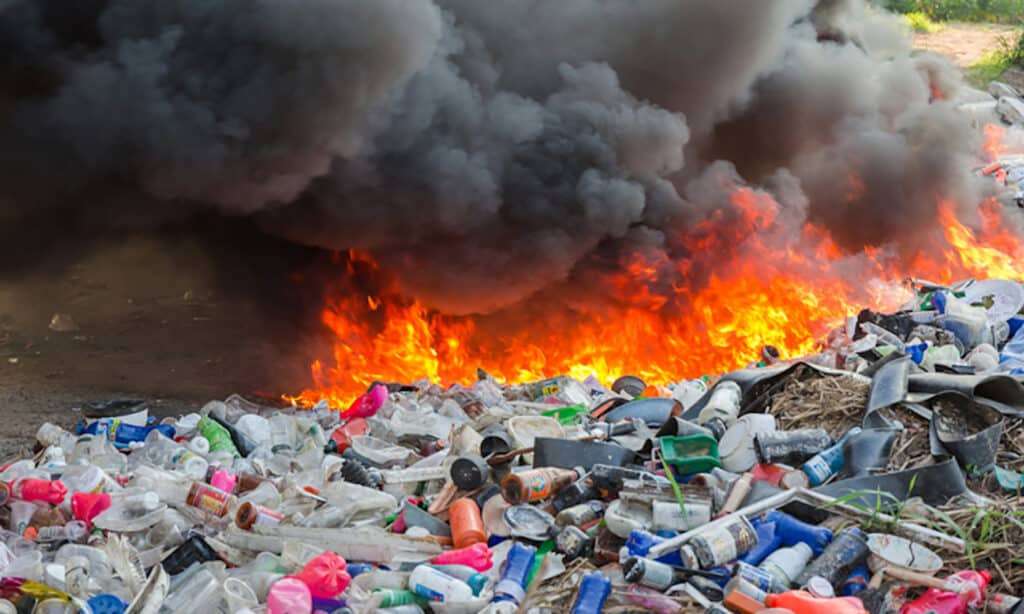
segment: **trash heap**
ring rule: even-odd
[[[914,300],[897,314],[863,312],[829,335],[818,354],[786,362],[770,347],[750,369],[660,387],[626,375],[610,386],[563,377],[515,385],[501,384],[482,372],[473,386],[375,383],[348,408],[275,408],[236,396],[208,403],[196,413],[157,421],[139,404],[94,406],[73,429],[45,423],[38,429],[35,455],[4,465],[1,484],[3,539],[0,543],[0,612],[265,612],[276,614],[393,612],[664,612],[920,613],[1017,612],[1024,610],[1024,514],[1018,507],[1024,464],[1024,386],[1024,289],[1014,281],[969,281],[950,288],[918,281]]]
[[[987,139],[995,139],[987,153],[992,159],[976,170],[978,175],[991,178],[996,182],[1000,200],[1005,204],[1024,208],[1024,154],[1014,150],[1006,151],[1002,144],[1006,127],[1018,131],[1024,130],[1024,97],[1014,86],[998,81],[991,81],[986,92],[966,87],[962,95],[965,101],[958,105],[959,109],[970,117],[975,127],[984,131]]]

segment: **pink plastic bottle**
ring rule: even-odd
[[[346,410],[341,413],[342,419],[361,418],[367,418],[373,416],[383,405],[387,401],[388,395],[387,387],[381,384],[374,384],[368,392],[357,398]]]
[[[267,598],[267,614],[312,614],[312,597],[309,589],[305,583],[295,577],[286,577],[277,581],[270,587]]]
[[[13,498],[28,501],[41,501],[56,505],[62,503],[68,492],[65,484],[58,480],[47,480],[28,478],[20,478],[10,484],[11,495]]]
[[[472,568],[479,572],[483,572],[489,569],[493,566],[491,549],[484,543],[478,543],[471,546],[460,549],[447,551],[440,554],[431,559],[429,562],[440,565],[464,565]]]
[[[294,576],[303,582],[308,586],[312,596],[319,598],[333,598],[344,592],[352,579],[346,569],[347,563],[342,557],[331,551],[327,551],[310,560],[299,573]]]

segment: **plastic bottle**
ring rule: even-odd
[[[66,498],[68,490],[64,483],[58,480],[45,480],[29,478],[20,478],[10,484],[11,498],[26,501],[39,501],[48,503],[52,505],[58,505]]]
[[[219,560],[219,556],[207,542],[199,535],[193,535],[161,561],[161,565],[168,574],[175,575],[180,573],[195,563]]]
[[[985,593],[992,576],[986,571],[979,572],[971,570],[958,572],[945,580],[949,590],[930,588],[917,599],[903,605],[899,614],[965,614],[972,608],[976,608],[983,604],[985,599]]]
[[[704,425],[715,419],[721,420],[727,427],[732,425],[736,420],[739,414],[742,392],[739,385],[732,381],[721,381],[714,388],[705,406],[701,411],[697,420],[699,424]]]
[[[516,542],[509,551],[503,568],[501,577],[496,585],[492,602],[498,602],[509,601],[519,605],[525,597],[525,592],[527,577],[533,564],[536,548]]]
[[[231,437],[230,433],[224,426],[208,416],[204,416],[198,423],[197,428],[202,436],[209,442],[209,449],[211,454],[224,453],[237,458],[240,454]]]
[[[799,465],[831,446],[833,442],[827,431],[819,428],[809,428],[784,431],[762,432],[755,434],[754,445],[759,461],[764,464],[781,463],[793,466]]]
[[[440,565],[432,564],[431,566],[438,570],[467,584],[472,589],[474,596],[478,596],[490,580],[487,575],[481,573],[470,567],[463,565]]]
[[[475,501],[469,498],[460,498],[453,502],[449,508],[449,523],[455,548],[460,549],[479,543],[486,543],[487,537],[480,510]]]
[[[866,560],[869,553],[866,534],[861,530],[855,527],[850,527],[840,532],[818,557],[808,565],[796,580],[796,584],[802,586],[813,576],[822,576],[830,585],[835,586],[848,576],[851,571]]]
[[[513,505],[544,500],[579,477],[580,473],[573,470],[548,467],[549,468],[534,469],[516,473],[510,473],[501,480],[502,494],[506,500]]]
[[[579,591],[571,610],[571,614],[600,614],[611,591],[611,583],[609,579],[597,571],[584,575],[580,584]]]
[[[686,577],[669,565],[650,559],[638,557],[630,557],[624,562],[622,567],[624,579],[628,582],[640,584],[663,592],[675,584],[685,581]]]
[[[472,589],[467,584],[428,565],[419,565],[413,571],[409,578],[409,587],[415,593],[431,601],[446,603],[471,601],[474,597]]]
[[[741,561],[736,564],[734,575],[734,579],[740,579],[750,584],[763,593],[779,593],[784,592],[789,588],[788,585],[781,582],[772,574],[765,570]],[[763,602],[763,595],[761,599]]]
[[[774,510],[765,514],[763,522],[771,522],[776,524],[776,533],[780,538],[783,546],[792,546],[799,542],[803,542],[810,546],[815,556],[820,555],[833,540],[833,534],[830,529],[803,522],[784,512]]]
[[[730,563],[750,550],[756,542],[757,538],[756,531],[745,517],[739,516],[731,521],[695,536],[690,543],[700,562],[702,568],[706,569]]]
[[[667,538],[645,531],[636,529],[631,531],[620,554],[620,560],[623,561],[630,556],[646,557],[652,547],[667,540]],[[681,557],[682,548],[686,548],[688,553],[692,553],[692,548],[685,544],[681,549],[671,551],[670,553],[655,559],[656,560],[670,565],[683,566],[683,561]]]
[[[347,409],[341,412],[342,419],[363,418],[368,418],[376,414],[388,399],[388,391],[386,386],[378,383],[373,385],[367,392],[355,399]]]
[[[345,559],[333,552],[327,551],[311,559],[295,577],[303,581],[309,588],[313,598],[333,598],[344,592],[352,579],[346,569],[347,565]]]
[[[70,454],[74,448],[76,439],[74,435],[61,427],[48,422],[44,422],[37,431],[36,436],[37,441],[45,447],[55,446],[59,446],[66,454]]]
[[[696,403],[707,392],[707,385],[704,379],[696,379],[683,381],[675,385],[672,389],[672,398],[680,402],[684,410],[688,409]]]
[[[470,567],[480,572],[486,571],[493,566],[493,554],[489,547],[484,543],[477,543],[471,546],[459,549],[451,550],[444,552],[433,557],[430,561],[432,564],[443,565],[462,565]]]
[[[775,522],[760,521],[760,522],[753,523],[757,533],[757,542],[755,546],[740,558],[740,561],[754,566],[758,565],[770,554],[782,545],[782,536],[777,534]]]
[[[73,520],[62,526],[48,526],[39,528],[36,541],[43,543],[57,542],[62,541],[76,542],[82,540],[88,532],[87,526],[84,522],[77,520]]]
[[[598,519],[603,515],[605,506],[601,501],[594,500],[569,507],[560,511],[557,515],[555,520],[557,526],[561,527],[570,526],[581,526]]]
[[[312,596],[306,584],[295,578],[285,577],[273,584],[270,588],[267,598],[267,614],[308,614],[313,611]]]
[[[138,454],[153,465],[182,472],[194,479],[203,479],[207,473],[208,462],[185,447],[164,436],[160,431],[153,430],[147,435],[143,449],[133,452],[133,456]]]
[[[284,514],[269,508],[249,502],[245,502],[238,506],[235,516],[235,525],[244,530],[251,530],[253,526],[278,526],[285,517]]]
[[[852,437],[860,433],[863,428],[855,426],[840,438],[835,444],[816,455],[802,465],[801,470],[807,474],[810,485],[814,487],[819,486],[841,470],[845,463],[845,458],[843,448],[846,442]]]
[[[796,614],[868,614],[861,600],[855,597],[818,598],[805,591],[790,591],[780,594],[771,594],[766,597],[765,605],[770,608],[785,608]]]
[[[791,547],[780,548],[767,557],[759,567],[770,574],[782,584],[788,588],[805,568],[812,557],[812,550],[806,543],[800,542]]]
[[[193,482],[189,485],[184,502],[190,506],[204,511],[218,517],[225,517],[237,504],[237,499],[233,496],[212,486],[199,482]]]

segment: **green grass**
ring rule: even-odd
[[[965,74],[969,82],[976,87],[985,88],[989,82],[999,79],[1004,72],[1012,66],[1024,67],[1024,29],[1016,35],[1015,39],[1000,39],[999,48],[987,54],[979,61],[966,70]]]
[[[970,83],[978,87],[982,88],[986,87],[989,82],[996,80],[1012,65],[1008,56],[1001,51],[993,51],[986,55],[979,61],[967,69],[965,75]]]
[[[904,19],[913,31],[919,33],[930,33],[938,31],[942,28],[941,24],[936,23],[924,13],[919,11],[915,11],[904,14]]]
[[[1024,0],[875,0],[880,5],[899,14],[922,13],[933,21],[962,21],[971,22],[1018,23],[1024,14]]]

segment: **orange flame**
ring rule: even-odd
[[[680,238],[696,257],[676,262],[634,253],[624,257],[618,270],[605,281],[613,306],[542,309],[528,305],[524,314],[458,317],[442,315],[387,289],[360,293],[349,288],[333,295],[321,316],[333,339],[333,367],[316,360],[312,365],[313,386],[288,400],[306,407],[324,399],[333,407],[344,407],[374,381],[410,382],[424,379],[445,385],[475,381],[478,367],[505,382],[529,381],[565,373],[580,379],[593,375],[606,384],[622,374],[637,374],[653,384],[729,371],[757,361],[765,345],[775,346],[786,359],[823,350],[819,338],[861,308],[894,309],[910,297],[900,283],[911,274],[942,284],[969,277],[1024,279],[1024,242],[1003,225],[1003,207],[995,200],[986,201],[978,208],[978,223],[970,227],[958,218],[953,202],[939,202],[937,209],[941,229],[918,254],[899,257],[881,248],[869,248],[858,254],[843,254],[825,230],[806,222],[795,237],[778,223],[781,208],[769,195],[745,187],[734,190],[731,211],[719,209]],[[383,271],[368,254],[352,251],[344,259],[349,277],[359,268],[379,276]],[[666,270],[685,282],[663,288]]]

